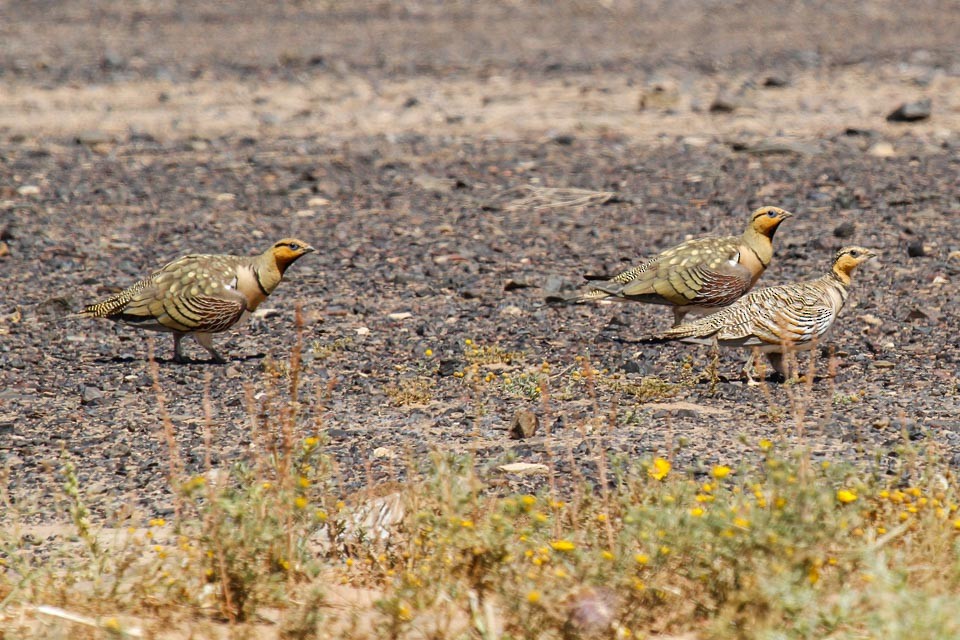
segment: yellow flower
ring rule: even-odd
[[[601,513],[596,516],[597,521],[600,522],[606,522],[607,518],[606,514]]]
[[[722,465],[717,465],[712,469],[712,473],[713,477],[719,480],[724,478],[728,476],[732,471],[730,467]]]
[[[473,528],[474,524],[472,520],[464,519],[466,520],[461,520],[460,525],[461,527],[466,528]]]
[[[649,557],[645,554],[639,553],[634,555],[634,559],[636,563],[642,565],[646,565],[649,561]]]
[[[149,526],[154,527],[161,527],[165,525],[165,520],[162,518],[154,518],[156,519],[151,519],[149,522]]]
[[[773,443],[767,439],[760,439],[759,446],[762,450],[767,451],[773,447]]]
[[[308,506],[308,501],[306,497],[303,496],[299,496],[295,499],[294,504],[297,509],[304,509]]]
[[[310,479],[304,476],[300,476],[298,479],[298,483],[301,488],[306,488],[310,486]]]
[[[465,345],[469,346],[473,344],[472,340],[468,338],[468,339],[465,340]]]
[[[319,438],[313,436],[309,437],[304,440],[304,445],[307,449],[311,449],[315,447],[319,444]]]
[[[327,520],[328,518],[328,514],[323,510],[316,510],[315,515],[316,519],[322,522]]]
[[[102,626],[107,630],[114,634],[118,634],[122,631],[122,627],[117,619],[112,617],[102,621]]]
[[[954,520],[953,525],[956,530],[960,530],[960,519],[956,519],[958,520]]]
[[[566,552],[574,550],[576,545],[572,541],[564,540],[556,540],[558,541],[551,542],[550,546],[556,551]]]
[[[737,517],[732,520],[733,525],[739,528],[748,528],[750,524],[749,520],[741,517]]]
[[[842,489],[837,491],[836,495],[836,499],[840,502],[845,504],[853,502],[857,500],[857,495],[853,490]]]
[[[652,466],[648,470],[648,475],[654,479],[659,481],[664,479],[671,469],[671,463],[664,459],[658,457],[654,459]]]
[[[605,560],[612,560],[615,558],[614,554],[609,551],[605,550],[601,552],[601,557]]]
[[[527,601],[532,604],[535,604],[539,602],[541,598],[541,593],[535,590],[531,590],[531,591],[527,593]]]
[[[699,507],[696,507],[689,510],[689,514],[694,517],[702,517],[705,513],[703,509]]]
[[[433,350],[428,348],[425,352],[425,356],[428,357],[428,358],[433,356]]]

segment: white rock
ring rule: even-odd
[[[548,472],[548,468],[547,465],[536,463],[512,463],[499,466],[498,469],[504,472],[519,475],[531,475],[544,474]]]
[[[874,157],[887,158],[896,156],[896,151],[894,147],[891,143],[882,141],[876,143],[867,150],[867,154]]]

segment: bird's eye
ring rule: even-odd
[[[772,210],[768,211],[767,215],[769,218],[773,218],[777,216],[777,211],[775,210]]]
[[[292,251],[298,251],[301,249],[300,245],[299,245],[295,243],[289,243],[288,246]]]
[[[851,250],[849,253],[850,256],[854,258],[856,258],[860,256],[860,252],[857,250]]]

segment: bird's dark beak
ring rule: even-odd
[[[305,254],[315,252],[316,250],[315,248],[309,245],[305,245],[307,246],[303,247],[303,251]]]

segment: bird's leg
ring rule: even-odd
[[[174,342],[174,361],[178,363],[185,363],[187,360],[182,351],[182,340],[185,334],[180,332],[173,332]]]
[[[782,353],[768,352],[766,356],[775,372],[785,381],[787,379],[786,370],[784,359],[784,355]]]
[[[199,332],[192,334],[198,343],[206,349],[211,354],[213,363],[224,364],[227,362],[216,350],[213,346],[211,334]]]
[[[710,382],[710,393],[715,395],[717,385],[719,378],[718,370],[719,364],[719,345],[715,335],[711,343],[710,352],[711,362],[708,371]]]
[[[756,353],[752,350],[751,350],[745,363],[742,373],[746,378],[748,386],[758,386],[760,383],[753,376],[755,359]]]
[[[676,305],[673,309],[674,318],[675,318],[673,326],[675,327],[681,325],[684,318],[687,315],[688,311]]]

